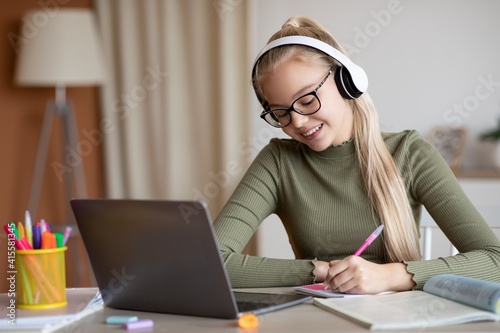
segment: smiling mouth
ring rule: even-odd
[[[322,123],[321,125],[319,125],[315,127],[309,131],[305,133],[302,134],[302,136],[306,137],[311,135],[313,134],[320,129],[323,125]]]

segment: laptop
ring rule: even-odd
[[[200,201],[129,200],[131,199],[72,199],[71,206],[99,288],[105,304],[110,308],[229,319],[237,318],[244,313],[260,314],[290,307],[308,301],[312,296],[293,294],[276,294],[233,291],[218,246],[212,223],[206,204]]]

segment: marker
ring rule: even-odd
[[[41,233],[43,234],[45,232],[49,231],[47,224],[44,219],[41,219],[40,223],[41,227]]]
[[[42,238],[41,245],[41,249],[51,249],[56,248],[56,242],[54,234],[48,231],[44,232],[42,232]]]
[[[69,226],[67,226],[64,233],[63,244],[63,246],[65,246],[69,238],[70,234],[72,230],[73,229]]]
[[[382,231],[384,227],[384,224],[381,224],[365,241],[358,249],[354,254],[356,256],[357,256],[361,255],[364,250],[379,236]]]
[[[17,249],[20,250],[29,250],[29,248],[27,248],[25,243],[20,240],[17,240],[16,245]]]
[[[25,213],[25,230],[27,239],[30,245],[31,246],[33,247],[32,228],[32,222],[30,214],[28,210]]]
[[[24,224],[23,226],[22,222],[18,222],[17,228],[19,237],[19,239],[25,238],[23,237],[27,236],[25,234]]]
[[[18,240],[18,246],[21,247],[23,247],[19,249],[26,250],[31,250],[33,249],[29,243],[26,237],[21,238],[23,239]]]
[[[255,314],[251,313],[244,313],[238,320],[238,326],[243,329],[245,330],[249,329],[252,330],[258,327],[259,325],[259,320],[257,316]]]
[[[106,318],[106,324],[115,325],[121,325],[125,323],[134,322],[138,321],[139,320],[137,316],[110,316]]]
[[[64,237],[62,233],[56,232],[54,234],[56,243],[56,247],[58,248],[62,248],[64,246],[63,239]]]
[[[154,322],[152,320],[146,319],[142,319],[144,320],[140,320],[133,322],[122,323],[122,328],[129,330],[142,329],[149,328],[154,326]]]
[[[32,245],[34,249],[40,249],[41,247],[41,229],[40,225],[36,225],[32,227],[33,235],[32,234],[33,240],[33,245]]]

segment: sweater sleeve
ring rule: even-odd
[[[500,241],[467,197],[454,175],[437,150],[418,136],[416,139],[408,143],[408,154],[411,167],[406,169],[411,171],[413,197],[419,202],[424,205],[436,223],[459,252],[458,255],[424,261],[414,261],[406,262],[408,272],[413,273],[413,278],[416,283],[415,289],[422,289],[424,284],[431,276],[447,273],[478,278],[500,282]]]
[[[223,258],[232,284],[233,288],[252,287],[267,287],[290,286],[312,283],[314,279],[313,271],[315,266],[311,260],[302,260],[280,259],[253,256],[241,254],[243,249],[264,219],[275,212],[277,204],[277,191],[279,184],[279,152],[278,145],[272,141],[258,155],[238,185],[231,197],[214,222],[214,226]]]

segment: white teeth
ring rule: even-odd
[[[321,128],[322,125],[318,125],[318,126],[305,133],[301,134],[304,136],[309,136],[311,135]]]

